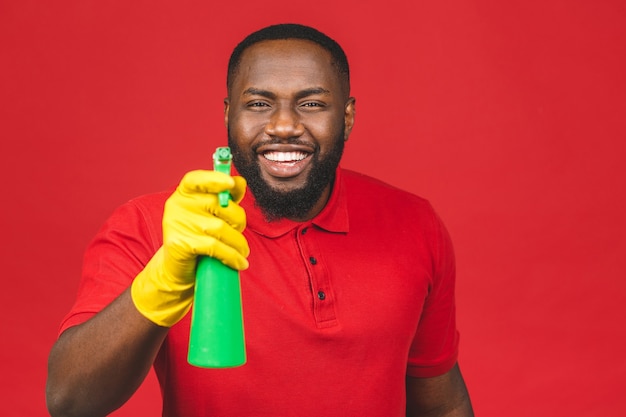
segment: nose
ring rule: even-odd
[[[277,108],[271,115],[270,119],[265,128],[265,131],[267,135],[287,140],[301,136],[304,132],[304,127],[297,112],[291,108],[286,106]]]

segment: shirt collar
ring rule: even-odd
[[[261,210],[255,204],[255,199],[249,189],[240,204],[246,210],[247,220],[247,229],[251,230],[266,237],[275,238],[283,235],[301,225],[311,224],[329,232],[343,233],[348,232],[349,226],[347,204],[347,199],[344,181],[342,179],[342,168],[337,168],[331,196],[325,206],[319,214],[311,220],[304,222],[298,222],[287,219],[282,219],[270,222],[266,220]]]

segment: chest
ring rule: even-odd
[[[251,321],[261,316],[266,321],[283,323],[301,329],[309,327],[311,332],[340,329],[346,337],[357,337],[374,332],[388,334],[406,333],[408,329],[415,329],[430,285],[432,262],[427,249],[421,244],[419,236],[400,236],[377,230],[343,233],[331,233],[309,225],[300,227],[278,238],[269,238],[251,233],[247,236],[251,247],[250,268],[242,273],[242,286],[244,307]]]

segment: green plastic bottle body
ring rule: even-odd
[[[199,257],[197,266],[195,290],[192,313],[188,357],[188,361],[191,365],[208,368],[223,368],[241,366],[246,362],[246,358],[239,272],[210,257]],[[213,156],[215,170],[230,175],[232,156],[229,147],[218,147]],[[227,191],[219,194],[219,203],[225,208],[229,203],[230,195]]]
[[[209,368],[223,368],[240,366],[246,363],[246,358],[240,283],[239,273],[214,258],[202,257],[198,262],[194,301],[192,312],[188,362],[195,366]]]

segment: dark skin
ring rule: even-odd
[[[260,167],[261,176],[273,189],[285,191],[303,187],[314,162],[313,156],[317,151],[322,158],[332,151],[332,143],[337,140],[347,140],[354,124],[355,108],[355,99],[348,96],[348,89],[344,80],[336,73],[329,52],[312,42],[299,40],[262,41],[245,51],[236,76],[233,80],[228,97],[225,101],[225,122],[238,147],[253,150],[250,156]],[[319,213],[326,203],[330,194],[330,183],[313,208],[309,212],[291,220],[302,221],[309,220]],[[293,158],[292,154],[299,154],[303,159],[289,163],[271,161],[268,157],[271,153],[282,154],[287,158]],[[304,49],[301,54],[293,54],[293,48],[301,45]]]
[[[354,122],[354,98],[350,97],[344,80],[337,72],[327,51],[312,42],[298,40],[263,41],[252,46],[243,54],[239,72],[235,77],[225,103],[225,122],[240,145],[248,148],[260,143],[254,158],[258,158],[264,178],[275,188],[301,187],[312,162],[311,154],[318,151],[321,155],[330,149],[331,140],[347,140]],[[128,289],[107,307],[87,322],[69,329],[60,336],[50,352],[46,396],[51,416],[104,416],[118,408],[131,397],[146,376],[168,332],[167,328],[155,325],[136,310]],[[474,415],[459,367],[455,366],[446,374],[432,378],[406,378],[407,402],[407,416],[468,417]],[[313,218],[326,204],[331,191],[330,184],[312,209],[295,221]],[[292,155],[298,154],[298,162],[285,164],[275,163],[276,155]],[[270,136],[283,142],[265,146],[264,141]],[[299,138],[299,145],[288,145],[288,138]]]
[[[470,417],[474,416],[473,410],[465,384],[457,363],[450,371],[438,377],[426,378],[416,378],[407,376],[406,380],[407,402],[407,417]]]
[[[105,416],[119,407],[130,398],[145,378],[169,329],[154,324],[137,311],[130,296],[131,291],[127,290],[107,307],[91,319],[84,323],[66,330],[59,338],[53,347],[49,356],[48,377],[46,391],[47,403],[51,416]]]

